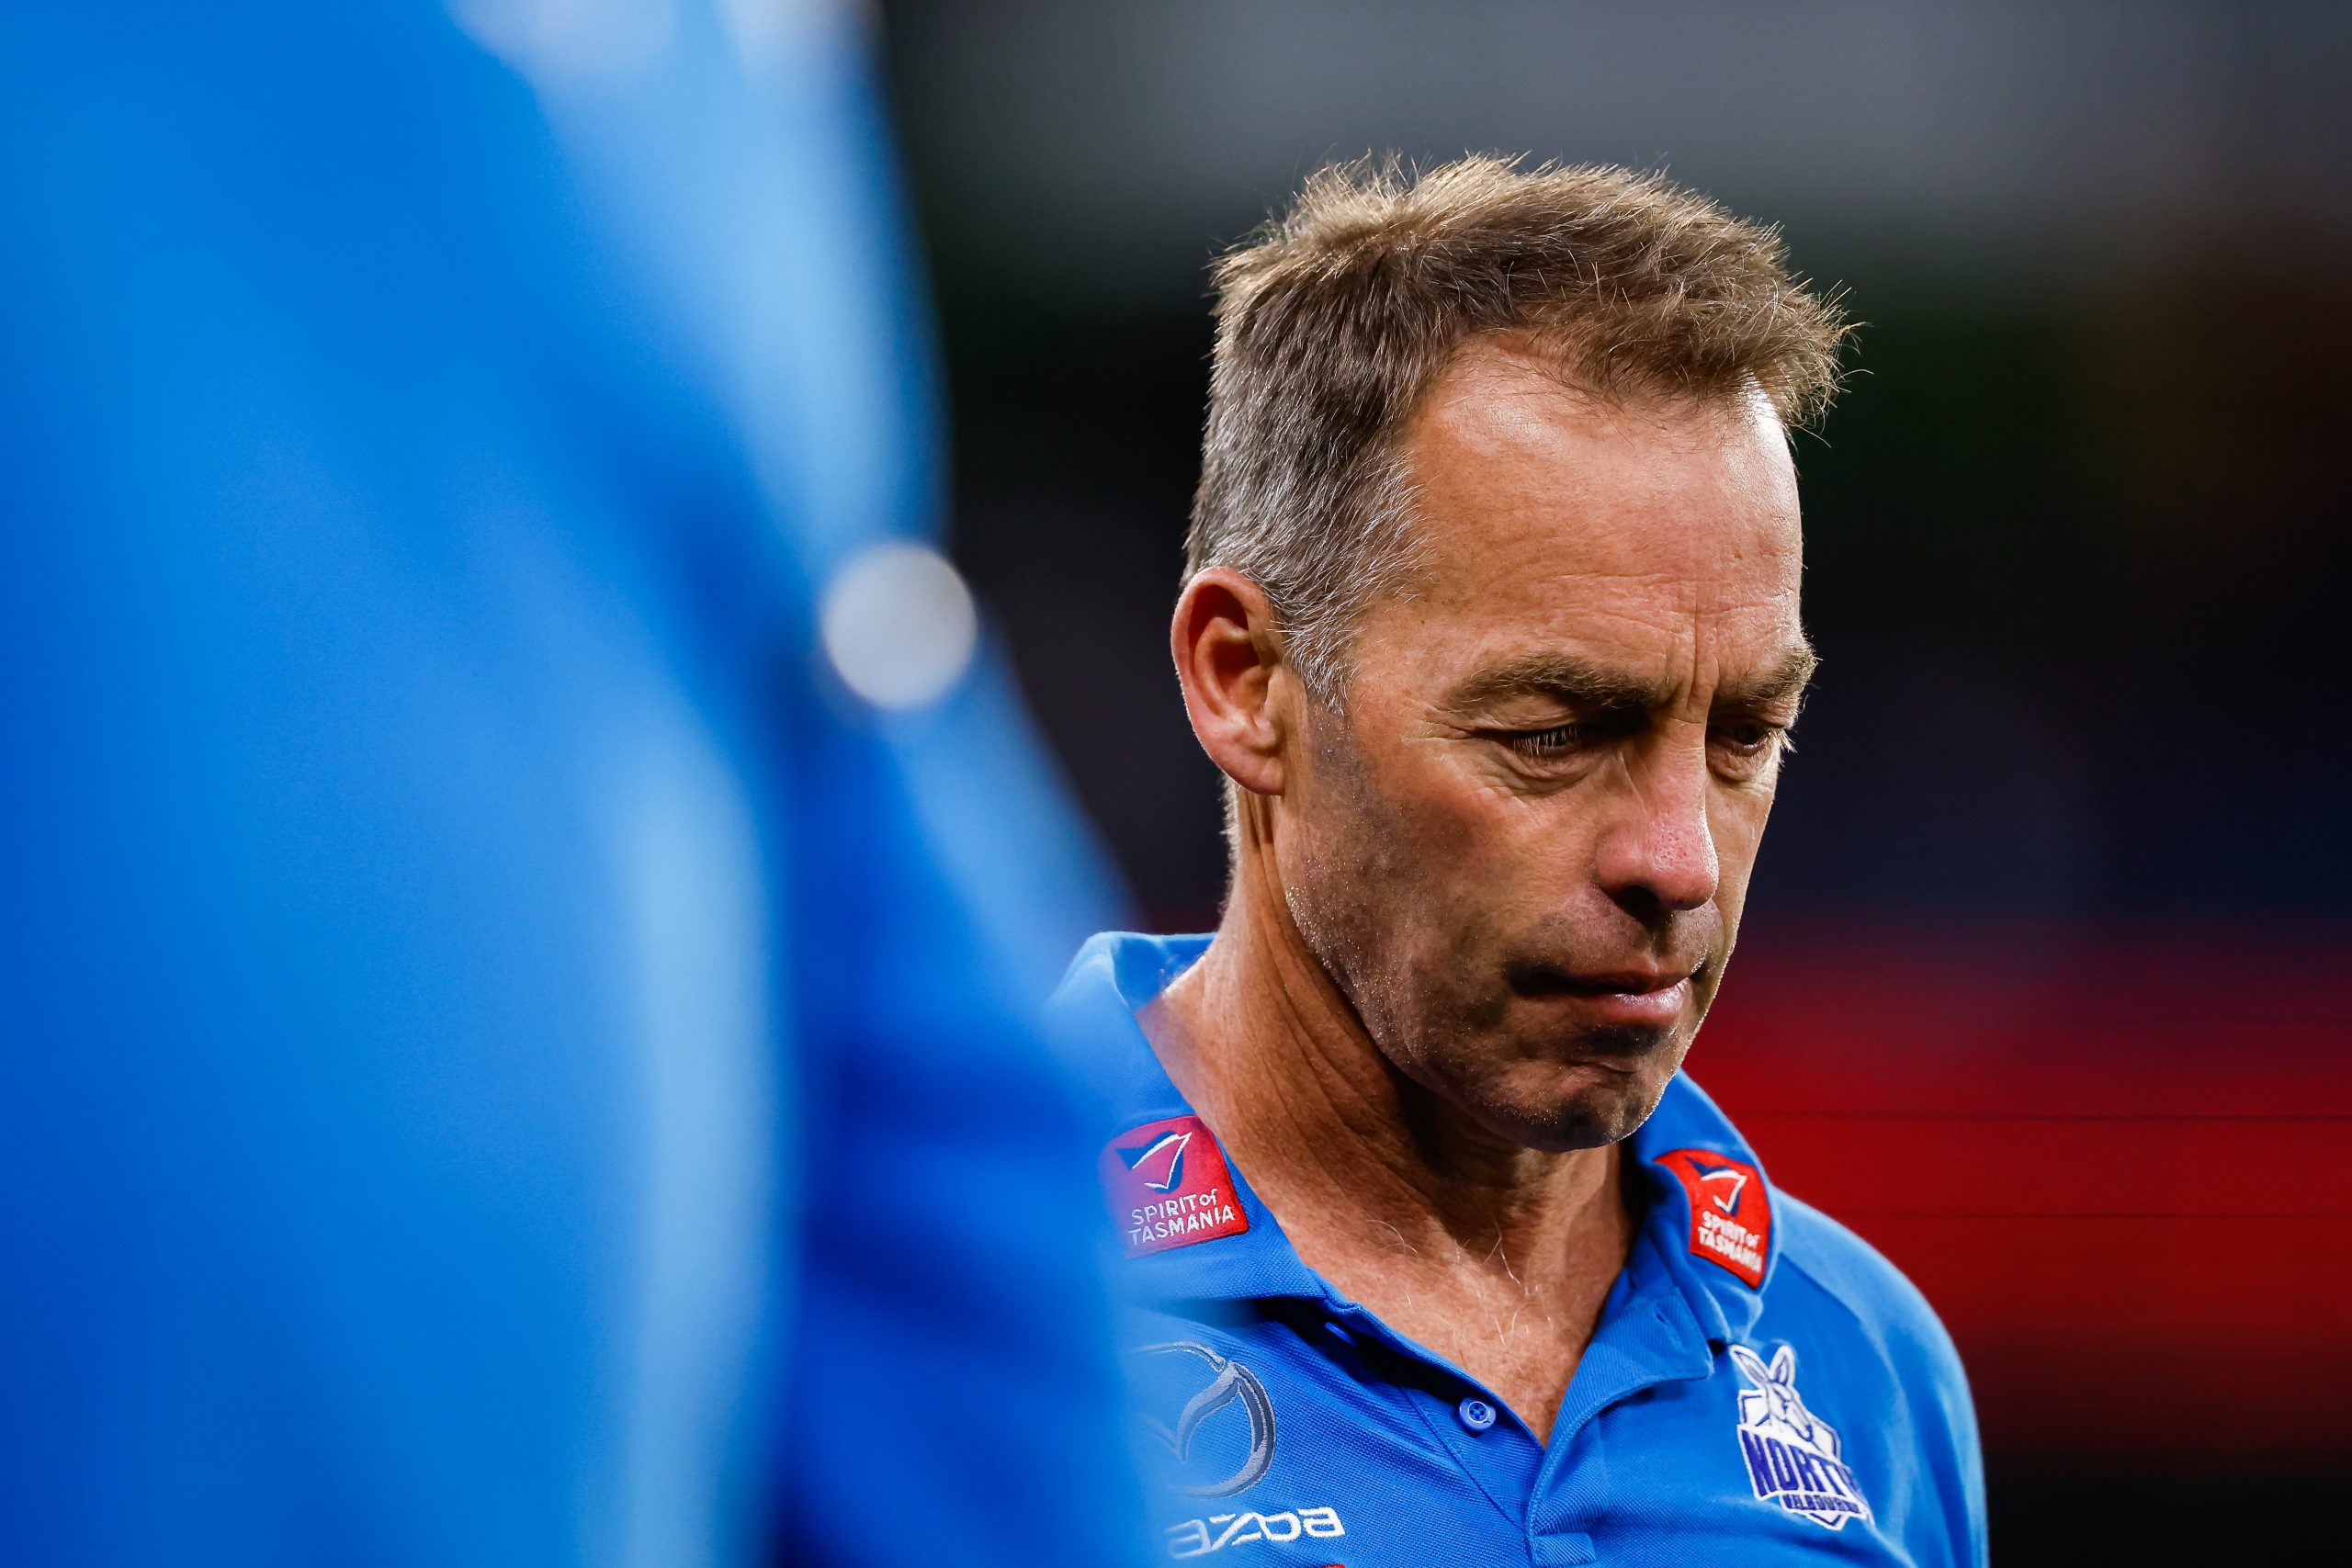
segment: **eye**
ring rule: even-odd
[[[1761,777],[1780,757],[1791,750],[1788,724],[1758,717],[1741,717],[1720,722],[1710,729],[1710,745],[1716,754],[1718,770],[1727,776],[1748,778]]]
[[[1522,755],[1540,760],[1558,757],[1572,751],[1588,739],[1588,727],[1569,722],[1541,730],[1518,733],[1508,738],[1508,743]]]

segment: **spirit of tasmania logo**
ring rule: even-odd
[[[1792,1348],[1783,1343],[1769,1363],[1745,1346],[1730,1345],[1728,1354],[1753,1389],[1740,1393],[1737,1437],[1755,1495],[1832,1530],[1840,1529],[1849,1519],[1871,1517],[1852,1471],[1841,1461],[1838,1433],[1808,1411],[1795,1388],[1795,1357]]]
[[[1769,1252],[1771,1223],[1770,1195],[1759,1171],[1751,1165],[1702,1149],[1678,1149],[1657,1156],[1655,1162],[1677,1178],[1688,1194],[1691,1214],[1689,1249],[1691,1254],[1720,1265],[1753,1288],[1761,1288]]]
[[[1219,1145],[1198,1117],[1187,1115],[1138,1125],[1111,1141],[1101,1158],[1101,1172],[1111,1213],[1125,1234],[1129,1257],[1138,1257],[1248,1231],[1249,1223]]]

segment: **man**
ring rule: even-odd
[[[6,723],[0,932],[0,1562],[235,1567],[1115,1563],[1134,1540],[1107,1302],[1089,1235],[1091,1146],[1026,1007],[1080,930],[1026,981],[998,961],[1089,903],[1088,879],[975,642],[972,605],[927,535],[929,432],[859,17],[850,6],[269,0],[120,7],[24,0],[0,18],[0,712]]]
[[[1230,783],[1231,889],[1213,938],[1097,937],[1056,1000],[1120,1116],[1101,1163],[1136,1303],[1131,1357],[1167,1471],[1157,1519],[1170,1556],[1349,1564],[1982,1561],[1985,1532],[1974,1421],[1954,1351],[1923,1300],[1861,1241],[1784,1191],[1680,1066],[1722,978],[1813,655],[1799,625],[1800,535],[1789,434],[1834,390],[1841,328],[1834,309],[1788,275],[1774,237],[1656,177],[1468,161],[1407,179],[1362,168],[1318,175],[1286,218],[1222,262],[1211,413],[1172,650],[1194,733]]]

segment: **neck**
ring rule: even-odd
[[[1232,896],[1208,952],[1138,1017],[1172,1080],[1209,1124],[1306,1260],[1340,1290],[1483,1380],[1539,1432],[1545,1431],[1632,1240],[1615,1148],[1537,1152],[1500,1138],[1394,1067],[1295,928],[1259,835],[1246,832]]]

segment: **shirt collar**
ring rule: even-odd
[[[1644,1228],[1709,1339],[1721,1343],[1746,1340],[1750,1335],[1776,1271],[1781,1247],[1781,1226],[1770,1217],[1777,1202],[1761,1165],[1727,1117],[1686,1073],[1677,1073],[1649,1120],[1627,1141],[1629,1175],[1644,1183],[1647,1201]],[[1700,1249],[1692,1190],[1667,1161],[1669,1156],[1695,1154],[1721,1162],[1718,1168],[1753,1180],[1756,1190],[1736,1194],[1736,1201],[1751,1220],[1762,1213],[1761,1280],[1754,1285]]]
[[[1687,1075],[1677,1074],[1652,1116],[1628,1141],[1629,1170],[1646,1201],[1640,1247],[1648,1246],[1711,1341],[1743,1339],[1751,1332],[1781,1250],[1778,1224],[1765,1224],[1761,1284],[1754,1286],[1697,1249],[1691,1188],[1660,1158],[1693,1153],[1749,1174],[1763,1191],[1743,1200],[1752,1215],[1759,1202],[1769,1216],[1771,1197],[1759,1163],[1729,1120]],[[1210,937],[1104,932],[1084,944],[1049,1005],[1049,1017],[1067,1052],[1114,1119],[1104,1136],[1157,1121],[1196,1114],[1168,1077],[1135,1017],[1206,950]],[[1327,1284],[1304,1264],[1273,1217],[1228,1158],[1232,1182],[1250,1222],[1247,1231],[1125,1260],[1120,1278],[1138,1295],[1156,1300],[1238,1299],[1287,1296],[1336,1300]]]
[[[1104,1137],[1150,1122],[1196,1113],[1170,1079],[1134,1016],[1206,951],[1207,935],[1164,937],[1120,932],[1098,933],[1083,946],[1047,1007],[1051,1025],[1085,1080],[1114,1118]],[[1241,1233],[1122,1260],[1115,1277],[1136,1295],[1153,1300],[1241,1299],[1285,1296],[1322,1299],[1331,1292],[1304,1263],[1271,1213],[1228,1158],[1227,1169],[1250,1224]]]

